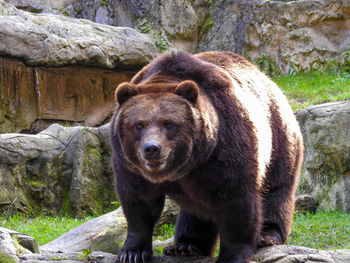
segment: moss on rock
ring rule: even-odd
[[[5,253],[1,252],[0,253],[0,262],[3,263],[16,263],[16,260],[12,257]]]

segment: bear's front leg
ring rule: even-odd
[[[122,205],[128,224],[128,231],[127,238],[123,246],[118,253],[118,261],[122,263],[136,263],[147,262],[151,260],[152,252],[152,235],[154,226],[157,221],[158,220],[164,205],[164,196],[151,200],[144,200],[140,198],[135,198],[129,199],[121,198]]]
[[[218,234],[216,225],[212,221],[204,220],[199,217],[184,210],[181,210],[178,216],[176,225],[175,238],[175,244],[168,247],[164,248],[164,255],[171,256],[212,256],[214,252]]]
[[[216,263],[247,263],[257,250],[257,243],[259,239],[260,227],[261,222],[260,215],[260,201],[259,196],[255,191],[248,193],[232,193],[226,197],[230,196],[230,200],[222,200],[218,205],[214,212],[215,216],[215,220],[217,225],[220,237],[220,251],[218,259]]]

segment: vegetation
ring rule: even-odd
[[[305,246],[320,249],[350,249],[350,214],[337,211],[329,212],[324,212],[320,211],[314,214],[308,213],[301,213],[295,214],[292,232],[289,238],[288,244],[291,245]]]
[[[320,72],[316,71],[309,73],[298,73],[291,71],[289,75],[281,75],[275,78],[274,80],[277,84],[284,92],[288,99],[294,111],[299,110],[313,104],[318,104],[327,102],[331,102],[350,99],[350,74],[346,72]]]
[[[319,211],[315,214],[309,213],[295,213],[292,231],[287,244],[290,245],[304,246],[319,249],[350,249],[350,214],[338,211],[328,212]],[[155,232],[154,240],[164,240],[174,235],[175,226],[170,224],[169,225],[165,225]],[[157,252],[160,253],[160,248]]]
[[[329,212],[318,211],[316,214],[306,213],[295,213],[292,231],[288,243],[290,245],[304,246],[321,249],[350,249],[350,213],[346,213],[337,211]],[[82,219],[67,217],[56,217],[40,215],[40,216],[33,218],[21,215],[15,215],[8,218],[0,217],[1,226],[7,228],[33,236],[37,241],[40,246],[53,240],[73,228],[93,218],[91,217],[86,217]],[[165,224],[155,231],[153,240],[159,240],[163,241],[173,236],[175,229],[175,225],[171,224]]]
[[[350,249],[350,214],[338,211],[328,212],[319,211],[315,214],[309,213],[296,213],[294,217],[292,232],[287,243],[289,245],[303,246],[318,249]],[[165,240],[174,235],[175,226],[171,224],[165,225],[155,232],[154,240]],[[158,247],[156,252],[160,255],[162,254],[162,248]],[[219,255],[219,247],[216,248],[215,255]]]
[[[146,34],[150,32],[151,31],[151,27],[150,23],[147,20],[140,18],[136,21],[136,30],[137,30],[142,33]]]
[[[174,235],[175,229],[175,225],[173,224],[165,224],[163,225],[157,229],[154,233],[153,241],[157,240],[162,241],[166,240],[170,238]]]
[[[157,47],[158,52],[163,52],[167,50],[169,46],[169,41],[166,35],[165,35],[161,33],[159,33],[156,39],[155,43],[156,49]]]
[[[22,215],[18,214],[8,218],[4,217],[0,217],[1,227],[10,229],[33,236],[37,240],[38,245],[42,245],[55,239],[67,232],[71,229],[93,218],[91,217],[86,217],[82,219],[75,218],[69,217],[55,217],[42,215],[32,218]]]

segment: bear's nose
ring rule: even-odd
[[[144,149],[145,159],[150,160],[155,160],[159,159],[161,150],[161,146],[157,143],[151,142],[152,143],[147,143],[144,145]]]

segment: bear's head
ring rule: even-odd
[[[118,104],[115,127],[122,155],[128,166],[137,171],[144,177],[152,182],[157,183],[168,181],[173,181],[185,175],[193,156],[193,151],[199,131],[200,117],[198,112],[195,106],[197,102],[199,94],[199,89],[196,83],[190,80],[186,80],[176,84],[172,83],[135,84],[129,83],[123,83],[118,86],[115,93],[115,97]]]

